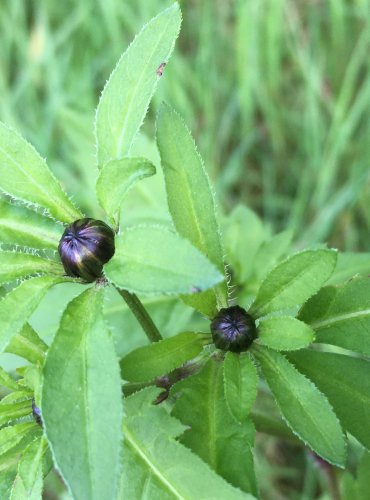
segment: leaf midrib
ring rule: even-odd
[[[166,488],[180,500],[186,500],[186,497],[181,494],[169,481],[166,476],[148,455],[142,449],[139,442],[136,441],[134,435],[131,433],[126,425],[124,425],[124,435],[125,441],[131,448],[148,466],[152,472]]]

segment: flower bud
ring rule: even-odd
[[[34,400],[32,400],[32,413],[34,418],[37,423],[38,424],[42,426],[41,411],[39,407],[37,406],[36,405]]]
[[[256,327],[254,319],[242,308],[239,306],[234,306],[227,308],[222,308],[211,322],[211,331],[214,343],[217,348],[225,351],[240,352],[248,350],[253,341],[256,337]]]
[[[115,233],[109,226],[102,221],[89,218],[84,218],[76,221],[69,225],[65,230],[61,238],[58,249],[66,274],[69,276],[82,278],[85,282],[93,282],[102,275],[103,265],[110,260],[114,254],[115,248],[114,243]]]

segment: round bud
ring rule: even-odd
[[[211,331],[214,343],[217,348],[225,351],[240,352],[248,350],[253,341],[256,337],[256,327],[254,319],[244,309],[239,306],[234,306],[227,308],[222,308],[211,322]]]
[[[89,218],[84,218],[76,221],[69,225],[65,230],[61,238],[58,249],[66,274],[73,277],[79,277],[88,282],[93,282],[102,275],[103,265],[110,260],[114,254],[115,248],[114,243],[115,233],[109,226],[102,221]]]

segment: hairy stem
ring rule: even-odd
[[[133,313],[151,342],[156,342],[162,340],[162,336],[148,313],[139,299],[136,295],[125,290],[122,290],[116,287],[117,290]]]

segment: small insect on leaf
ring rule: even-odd
[[[162,62],[159,66],[156,71],[156,73],[160,78],[163,74],[164,68],[165,68],[167,64],[166,62]]]

